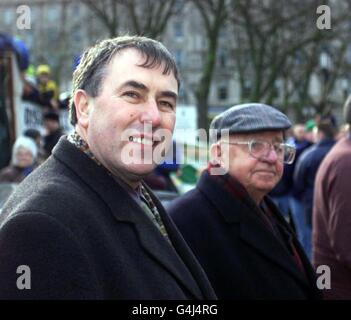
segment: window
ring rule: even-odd
[[[178,21],[174,23],[174,34],[175,38],[180,39],[181,37],[182,39],[184,35],[183,30],[183,26],[181,22]]]
[[[178,67],[182,67],[183,63],[183,54],[182,50],[179,49],[175,51],[175,59]]]
[[[178,103],[187,103],[188,99],[187,98],[187,93],[183,86],[181,86],[178,94]]]
[[[250,80],[245,80],[244,83],[244,85],[242,89],[242,98],[244,99],[250,97],[252,88],[252,84]]]
[[[72,37],[74,42],[80,42],[82,37],[81,36],[81,30],[79,29],[74,29],[72,33]]]
[[[218,100],[224,101],[222,100],[227,100],[228,96],[228,91],[227,86],[223,86],[223,85],[219,87],[218,86],[217,97],[218,95]]]
[[[12,9],[12,8],[10,9],[5,9],[3,12],[3,17],[4,21],[3,19],[5,25],[8,25],[12,23],[14,19],[14,15]]]
[[[225,50],[221,49],[220,49],[218,53],[218,64],[220,68],[225,68],[227,65],[227,55]]]

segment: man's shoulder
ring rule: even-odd
[[[306,163],[312,159],[317,152],[318,154],[318,148],[316,145],[312,145],[303,150],[298,159],[298,162],[306,164],[304,163]]]
[[[326,169],[328,170],[329,168],[335,170],[341,169],[346,166],[349,167],[351,164],[350,160],[351,154],[351,143],[350,143],[346,140],[341,140],[336,143],[330,150],[323,161],[321,166]]]
[[[8,200],[2,211],[1,218],[3,220],[10,216],[23,212],[39,212],[53,216],[58,215],[62,217],[67,215],[64,213],[75,211],[79,212],[79,208],[85,207],[90,203],[89,198],[86,193],[87,190],[82,190],[83,184],[75,174],[53,159],[45,162],[34,171],[21,183],[17,186],[15,191]]]
[[[179,218],[184,219],[192,219],[203,212],[204,208],[208,208],[210,206],[204,202],[207,202],[203,193],[202,193],[197,187],[193,189],[182,195],[178,198],[172,201],[167,207],[167,211],[174,220]]]
[[[202,197],[202,195],[197,187],[194,188],[181,195],[172,201],[170,202],[169,207],[172,208],[176,206],[186,206],[194,200]]]

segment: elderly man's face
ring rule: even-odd
[[[274,188],[281,178],[283,173],[283,163],[279,161],[276,153],[272,148],[267,157],[257,159],[250,155],[248,146],[231,144],[228,145],[222,144],[222,161],[228,169],[228,173],[239,181],[246,189],[250,195],[257,203],[260,202],[264,195],[265,195]],[[283,136],[282,132],[272,131],[268,131],[260,133],[230,135],[229,141],[234,142],[255,140],[266,141],[271,143],[278,142],[283,142]]]
[[[132,186],[137,184],[141,178],[152,171],[156,164],[150,160],[150,156],[156,149],[160,150],[161,145],[167,148],[171,141],[161,142],[160,128],[172,135],[175,123],[176,100],[178,89],[178,84],[173,74],[163,74],[163,65],[151,69],[138,66],[144,62],[145,58],[135,49],[125,49],[115,55],[108,67],[108,71],[102,83],[101,92],[97,98],[89,98],[88,119],[78,120],[87,132],[85,137],[92,152],[101,163],[114,174],[120,176]]]

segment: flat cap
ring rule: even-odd
[[[246,104],[236,105],[216,116],[211,123],[210,128],[217,130],[216,135],[217,139],[220,138],[222,130],[229,130],[229,134],[236,133],[246,133],[271,130],[276,131],[285,130],[291,127],[291,123],[287,116],[275,108],[261,103],[248,103]]]

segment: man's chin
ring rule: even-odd
[[[266,193],[268,193],[276,186],[277,182],[275,180],[271,179],[266,179],[258,181],[255,183],[256,189]]]
[[[156,165],[154,164],[132,164],[128,166],[128,172],[132,174],[141,178],[141,179],[149,174],[155,169]]]

